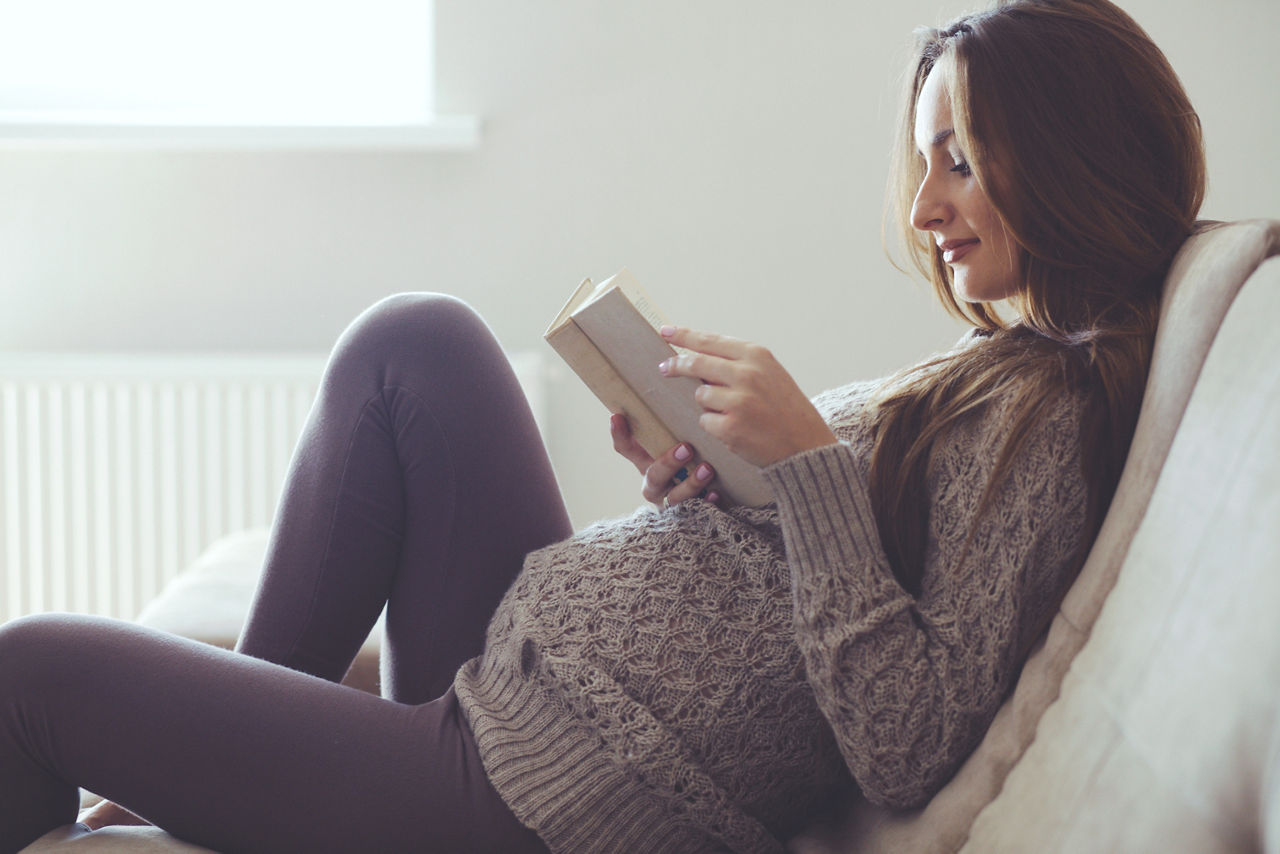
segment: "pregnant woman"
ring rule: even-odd
[[[0,852],[13,852],[76,816],[78,785],[112,799],[91,821],[120,821],[123,807],[181,837],[221,851],[776,852],[850,778],[870,801],[901,808],[924,804],[975,748],[1078,569],[1106,510],[1127,452],[1145,382],[1163,278],[1203,199],[1204,167],[1199,122],[1167,60],[1128,16],[1106,0],[1014,0],[920,35],[895,156],[897,224],[944,305],[973,326],[954,349],[879,382],[856,383],[807,399],[765,348],[713,334],[673,327],[663,333],[690,352],[654,368],[655,374],[699,377],[704,426],[764,472],[775,500],[756,509],[720,501],[709,468],[677,483],[686,445],[652,459],[632,440],[624,419],[612,420],[614,446],[642,472],[645,509],[572,533],[530,413],[491,334],[467,307],[445,296],[403,295],[384,300],[356,320],[338,342],[289,475],[258,596],[235,654],[117,622],[58,614],[25,618],[0,628]],[[337,685],[384,604],[387,611],[383,698]]]

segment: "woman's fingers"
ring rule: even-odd
[[[656,505],[673,504],[702,495],[714,478],[714,469],[704,462],[689,467],[693,460],[693,450],[687,443],[681,443],[656,459],[646,471],[642,486],[642,495],[648,501]]]
[[[687,464],[693,460],[693,449],[686,443],[679,444],[655,460],[635,441],[625,416],[615,413],[610,420],[610,429],[615,450],[634,464],[643,476],[642,493],[645,499],[657,505],[677,503],[703,494],[714,477],[714,469],[707,463],[698,464],[691,473]],[[703,496],[713,501],[712,495]]]
[[[708,464],[704,462],[698,464],[688,476],[674,484],[666,495],[667,505],[674,505],[693,498],[702,497],[713,502],[717,499],[708,489],[714,478],[714,469]]]
[[[653,464],[653,459],[635,439],[631,432],[629,423],[623,414],[612,414],[610,420],[610,430],[615,450],[634,465],[641,474],[645,474],[649,466]]]
[[[686,443],[681,443],[659,456],[645,471],[642,486],[642,496],[651,503],[660,504],[678,482],[682,482],[683,476],[681,472],[687,473],[685,466],[692,458],[692,448]]]
[[[750,346],[749,342],[716,333],[704,332],[681,327],[663,326],[659,332],[670,344],[714,356],[730,359],[737,359],[742,357]]]
[[[688,376],[697,378],[714,385],[751,387],[757,385],[765,374],[776,366],[776,361],[770,351],[760,345],[727,336],[675,327],[664,327],[664,334],[670,344],[684,347],[688,352],[682,352],[659,364],[659,372],[668,377]],[[665,330],[671,330],[671,335],[665,335]]]
[[[707,384],[703,384],[694,392],[694,399],[702,409],[714,412],[723,412],[730,409],[735,402],[740,398],[740,394],[725,386]]]
[[[738,362],[721,357],[697,353],[682,353],[661,363],[657,368],[664,377],[688,376],[719,385],[731,385],[737,374]]]
[[[802,451],[831,444],[839,441],[805,394],[769,350],[759,345],[725,336],[675,327],[663,327],[662,336],[670,343],[686,350],[662,362],[658,369],[666,377],[693,377],[703,381],[694,393],[695,402],[702,408],[698,425],[748,462],[762,467]]]

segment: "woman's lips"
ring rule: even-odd
[[[974,238],[973,239],[949,241],[942,243],[939,248],[943,251],[943,259],[946,264],[954,264],[965,256],[976,246],[980,243],[980,239]]]

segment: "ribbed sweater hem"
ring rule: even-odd
[[[510,656],[495,653],[465,663],[455,678],[455,692],[473,733],[482,762],[493,786],[519,820],[535,832],[555,854],[665,852],[726,851],[675,815],[671,804],[660,803],[635,771],[614,756],[598,732],[580,722],[558,694],[540,685],[536,677],[502,665]]]

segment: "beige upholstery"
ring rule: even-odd
[[[1280,223],[1248,222],[1204,230],[1183,247],[1169,278],[1153,367],[1135,441],[1116,499],[1082,574],[982,744],[957,775],[924,809],[896,815],[852,798],[840,819],[792,841],[796,854],[847,852],[1219,852],[1280,850],[1280,619],[1280,471],[1280,258],[1258,265],[1280,248]],[[130,843],[160,843],[164,835],[126,828],[79,838],[66,828],[32,846],[30,852],[139,850],[192,851],[185,847],[141,848]]]
[[[1260,850],[1268,810],[1274,836],[1280,806],[1275,788],[1280,701],[1280,368],[1280,258],[1269,262],[1238,296],[1197,385],[1142,524],[1087,644],[1071,664],[1058,701],[1046,712],[1030,748],[1007,779],[1001,796],[977,817],[965,852],[1251,852]]]

